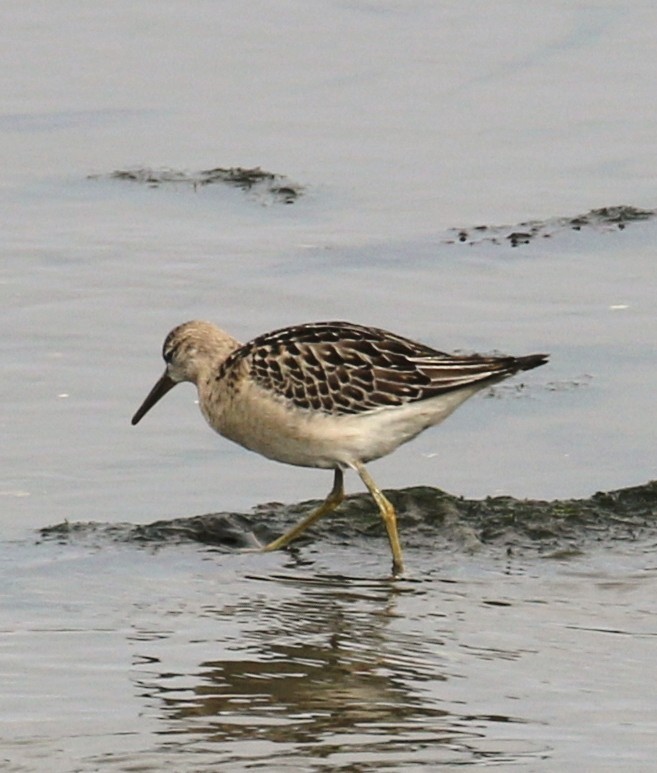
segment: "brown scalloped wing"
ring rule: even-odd
[[[263,335],[244,345],[230,356],[222,369],[221,377],[242,362],[248,364],[252,379],[263,388],[289,401],[299,408],[333,414],[355,414],[417,401],[488,380],[503,378],[519,370],[536,366],[522,362],[529,358],[493,357],[478,355],[450,355],[382,330],[340,322],[325,322],[286,328]]]

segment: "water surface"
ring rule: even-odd
[[[64,0],[52,7],[31,0],[0,11],[3,173],[0,188],[0,320],[3,325],[0,664],[0,760],[7,771],[181,770],[417,770],[474,764],[532,770],[652,770],[655,756],[655,697],[647,674],[654,659],[655,539],[605,540],[570,553],[508,555],[503,542],[474,553],[447,542],[440,528],[408,546],[409,577],[391,583],[385,539],[325,533],[293,552],[260,557],[186,544],[137,546],[103,538],[43,542],[37,530],[60,522],[136,523],[322,497],[331,485],[326,473],[275,465],[219,440],[203,425],[191,388],[175,390],[135,430],[128,420],[162,369],[159,350],[167,330],[187,318],[208,318],[244,340],[270,328],[311,319],[346,319],[390,328],[444,350],[551,351],[550,365],[464,406],[444,425],[371,468],[386,489],[428,484],[468,498],[495,495],[568,499],[645,483],[656,475],[653,373],[656,347],[653,219],[619,228],[567,230],[523,244],[459,243],[454,230],[566,218],[617,204],[654,209],[655,59],[657,12],[647,3],[508,3],[494,10],[474,0],[446,9],[431,2],[217,3],[115,3],[110,7]],[[146,168],[196,171],[239,166],[269,170],[304,188],[295,203],[266,200],[234,187],[146,186],[107,177],[117,170]]]

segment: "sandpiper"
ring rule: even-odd
[[[403,572],[403,556],[397,530],[395,509],[366,470],[365,463],[387,455],[429,427],[439,423],[476,392],[518,372],[544,365],[548,357],[545,353],[516,357],[473,354],[448,354],[381,329],[339,321],[310,323],[284,328],[259,336],[244,345],[208,321],[189,321],[171,330],[163,344],[164,372],[131,420],[134,426],[178,382],[189,381],[197,386],[200,408],[209,425],[222,436],[271,459],[293,465],[334,470],[333,487],[322,504],[288,532],[261,548],[267,552],[285,547],[322,516],[335,509],[344,500],[343,471],[349,467],[358,473],[376,503],[388,534],[395,575]]]

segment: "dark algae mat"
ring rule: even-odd
[[[594,544],[630,541],[657,536],[657,480],[642,485],[593,494],[590,498],[543,501],[500,496],[474,500],[453,496],[437,488],[423,486],[384,491],[397,510],[401,538],[406,548],[428,547],[474,552],[488,546],[492,549],[553,555],[565,552],[584,550]],[[41,539],[65,541],[90,539],[98,544],[107,541],[146,543],[196,542],[229,550],[256,547],[283,532],[320,504],[318,500],[287,505],[274,503],[257,506],[250,514],[222,512],[160,520],[147,524],[88,522],[64,522],[43,528],[39,533]],[[297,544],[322,541],[385,540],[385,533],[374,504],[367,493],[350,495],[336,511],[319,520]]]

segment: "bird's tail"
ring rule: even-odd
[[[515,358],[515,364],[518,371],[523,371],[530,370],[545,364],[548,360],[549,354],[532,354]]]

